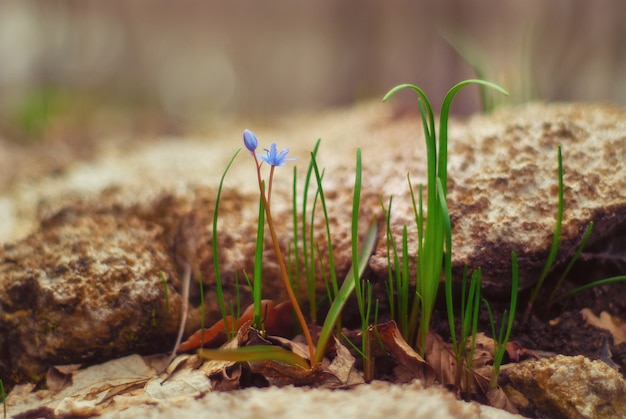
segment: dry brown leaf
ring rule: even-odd
[[[329,372],[324,370],[321,364],[316,364],[310,369],[289,365],[281,362],[269,360],[248,362],[251,372],[262,375],[267,380],[270,385],[281,387],[289,385],[297,386],[326,387],[337,388],[342,386],[341,381],[335,376]]]
[[[205,362],[199,367],[211,381],[211,386],[214,391],[227,391],[236,389],[239,387],[239,383],[242,373],[242,368],[241,364],[234,361],[214,360],[212,359]],[[225,350],[230,350],[238,348],[240,344],[240,334],[226,343],[221,348]]]
[[[472,367],[474,369],[479,369],[488,365],[492,365],[495,351],[495,341],[481,332],[475,334],[475,348],[473,356]],[[468,339],[466,348],[469,352],[471,343],[471,337]]]
[[[194,369],[188,365],[178,370],[165,381],[160,377],[156,377],[148,382],[145,387],[145,393],[152,398],[158,400],[174,399],[180,397],[212,391],[211,381],[204,372],[198,369]]]
[[[439,335],[430,331],[426,340],[426,359],[434,370],[439,383],[446,386],[458,387],[459,392],[467,395],[478,394],[486,395],[492,368],[494,345],[493,340],[482,333],[477,333],[475,339],[475,348],[472,363],[472,368],[468,370],[464,363],[457,369],[457,362],[452,345],[443,341]],[[466,348],[469,352],[471,345],[471,337],[467,339]]]
[[[398,365],[394,371],[398,383],[403,383],[412,381],[416,378],[422,380],[425,386],[429,386],[433,384],[436,378],[432,367],[417,353],[408,344],[402,336],[395,322],[391,321],[389,322],[377,325],[377,333],[381,340],[386,351],[389,355]],[[371,339],[377,339],[374,335]]]
[[[613,337],[615,346],[617,346],[626,341],[626,324],[617,317],[615,316],[611,316],[608,312],[604,311],[600,313],[600,317],[597,317],[589,308],[582,308],[581,313],[585,321],[590,325],[609,331]]]
[[[29,407],[30,412],[48,408],[55,412],[54,416],[69,415],[98,415],[101,409],[110,402],[113,396],[129,393],[144,386],[155,375],[156,371],[145,364],[141,356],[137,355],[132,355],[126,357],[110,361],[104,364],[97,365],[71,372],[75,367],[66,368],[62,367],[55,368],[59,371],[66,371],[68,375],[67,379],[71,379],[71,385],[65,386],[59,392],[53,391],[47,391],[46,400],[38,403],[32,403]]]
[[[70,386],[72,383],[72,374],[80,368],[81,364],[69,364],[71,365],[55,366],[51,367],[47,372],[46,377],[46,384],[49,390],[55,391],[59,391],[66,387]]]
[[[351,386],[364,383],[363,375],[355,369],[355,359],[350,352],[347,347],[340,343],[340,341],[335,337],[332,338],[335,346],[335,356],[327,367],[328,371],[335,375],[344,386]]]
[[[445,343],[439,335],[431,331],[427,333],[426,342],[426,346],[424,352],[429,365],[433,368],[438,383],[444,385],[450,385],[456,383],[455,376],[456,378],[457,364],[451,345]]]
[[[264,324],[267,334],[273,335],[284,336],[290,333],[293,329],[292,304],[288,301],[277,304],[270,300],[262,300],[261,302],[264,319]],[[197,331],[178,347],[178,352],[185,352],[200,348],[202,346],[209,348],[214,347],[218,347],[226,341],[225,324],[224,320],[219,320],[211,327],[207,329]],[[235,328],[242,331],[244,324],[252,320],[254,313],[254,305],[249,305],[237,321],[233,320],[232,316],[227,316],[226,321],[229,328]]]
[[[486,394],[487,401],[490,406],[503,410],[513,414],[519,414],[518,410],[514,405],[509,399],[503,389],[498,386],[497,388],[488,390]]]

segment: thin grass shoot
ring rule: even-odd
[[[229,324],[227,318],[228,317],[223,292],[223,285],[219,267],[218,248],[218,223],[219,205],[225,177],[236,157],[241,149],[238,149],[234,154],[227,165],[221,177],[218,188],[213,216],[212,233],[212,248],[214,271],[216,286],[216,295],[220,311],[225,327],[227,338],[232,338],[236,333]]]
[[[253,280],[252,292],[253,296],[253,327],[258,330],[263,330],[263,319],[261,311],[262,307],[261,303],[262,297],[262,274],[263,260],[265,219],[264,215],[265,211],[263,200],[259,198],[259,207],[256,239],[254,265]],[[264,181],[260,184],[264,189],[265,185]]]
[[[576,262],[579,258],[582,253],[582,251],[591,235],[594,224],[592,220],[587,226],[580,243],[575,253],[568,263],[565,269],[557,281],[554,287],[552,292],[549,297],[547,305],[549,310],[557,299],[557,294],[560,290],[562,284]]]
[[[538,294],[543,285],[545,280],[552,268],[561,244],[561,231],[564,208],[564,193],[563,172],[561,147],[559,144],[558,149],[558,207],[557,211],[556,224],[551,245],[548,256],[541,274],[530,295],[523,318],[523,323],[527,322]]]
[[[483,299],[487,309],[495,346],[493,365],[492,371],[489,383],[489,388],[493,389],[497,388],[499,371],[510,336],[511,331],[514,323],[518,296],[519,278],[517,256],[515,252],[512,252],[512,283],[510,303],[509,309],[504,311],[502,322],[498,334],[496,334],[494,317],[489,304],[487,300]]]

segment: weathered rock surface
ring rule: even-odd
[[[88,217],[75,215],[70,211],[58,215],[56,219],[44,223],[40,231],[15,245],[6,245],[1,254],[0,276],[2,274],[0,342],[2,348],[3,376],[7,378],[7,367],[13,380],[35,379],[52,364],[78,363],[118,356],[133,349],[146,351],[158,346],[154,342],[171,342],[171,334],[180,316],[180,298],[171,285],[167,304],[160,272],[173,272],[172,263],[161,241],[157,240],[161,228],[157,225],[132,217],[111,213],[92,213]]]
[[[211,247],[211,224],[217,183],[233,151],[241,145],[239,126],[208,143],[189,140],[156,142],[133,150],[108,150],[97,163],[78,165],[63,175],[19,184],[1,198],[8,221],[2,230],[7,243],[0,252],[0,316],[2,371],[22,378],[43,373],[46,367],[61,361],[78,362],[132,352],[146,343],[153,350],[167,350],[173,342],[178,314],[181,274],[188,263],[196,279],[200,273],[205,284],[208,322],[216,319],[215,284]],[[523,286],[530,286],[543,265],[553,233],[557,203],[557,144],[562,144],[566,198],[561,262],[571,254],[590,220],[596,222],[594,240],[606,239],[626,221],[626,110],[611,106],[572,104],[530,104],[450,124],[449,205],[453,223],[455,267],[482,266],[486,286],[506,288],[510,277],[510,251],[518,251]],[[317,162],[326,169],[324,183],[339,279],[343,277],[350,265],[350,217],[354,171],[354,147],[363,147],[362,232],[380,212],[379,194],[385,202],[393,194],[392,224],[397,239],[405,222],[414,232],[414,221],[405,174],[410,173],[414,185],[424,181],[425,155],[419,117],[396,115],[391,105],[373,104],[317,117],[290,120],[273,129],[255,130],[263,147],[273,140],[291,148],[291,155],[298,157],[298,176],[301,181],[316,137],[323,138]],[[219,259],[228,298],[234,295],[234,274],[252,270],[258,204],[255,169],[247,153],[241,153],[226,179],[218,233]],[[283,168],[276,175],[272,204],[284,249],[291,239],[291,171]],[[277,299],[282,297],[274,256],[268,245],[264,268],[264,296]],[[372,279],[387,276],[385,241],[381,240],[370,263]],[[188,329],[199,327],[197,287],[192,290],[192,311]],[[165,315],[165,297],[160,275],[163,270],[169,283],[169,315]],[[327,253],[323,229],[316,229],[322,255]],[[415,250],[415,234],[410,235],[410,251]],[[249,297],[243,286],[244,305]]]
[[[542,416],[553,418],[611,418],[626,417],[626,385],[621,374],[600,360],[592,361],[582,356],[570,357],[559,355],[553,358],[526,362],[515,365],[506,373],[514,388],[523,393],[530,402],[532,407]]]

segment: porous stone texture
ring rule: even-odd
[[[626,112],[619,107],[573,104],[533,104],[499,110],[492,115],[475,116],[464,126],[452,125],[465,131],[451,133],[449,173],[449,204],[453,227],[453,259],[458,270],[464,263],[472,267],[483,266],[483,279],[493,287],[510,281],[510,252],[516,250],[521,271],[520,284],[524,289],[534,283],[545,262],[555,228],[558,202],[557,147],[562,146],[564,193],[564,211],[561,237],[562,241],[556,264],[563,263],[570,259],[590,221],[594,221],[594,230],[589,245],[600,240],[610,241],[611,234],[626,223]]]
[[[136,349],[166,350],[173,344],[179,314],[182,272],[189,266],[193,276],[188,330],[199,327],[199,275],[203,279],[208,325],[218,319],[211,239],[217,233],[220,266],[227,302],[235,298],[235,277],[244,283],[243,271],[252,273],[258,208],[257,180],[253,161],[244,148],[225,178],[217,232],[211,231],[217,184],[234,150],[241,146],[241,126],[217,133],[210,141],[196,139],[156,140],[146,145],[104,149],[97,161],[77,164],[59,175],[15,181],[15,186],[0,197],[4,215],[0,229],[4,246],[0,253],[0,350],[2,354],[1,373],[17,377],[16,382],[43,373],[48,366],[131,353]],[[592,240],[610,241],[613,233],[626,224],[626,111],[616,106],[592,104],[530,104],[450,123],[448,201],[453,227],[453,260],[457,277],[463,266],[481,267],[486,292],[510,287],[510,251],[517,251],[523,288],[532,285],[545,262],[555,225],[557,202],[557,145],[562,144],[566,202],[559,262],[569,259],[590,220],[596,222]],[[262,148],[277,140],[279,148],[290,146],[290,155],[297,158],[298,206],[302,204],[302,183],[316,138],[323,138],[317,160],[325,170],[323,179],[338,278],[343,279],[351,264],[350,227],[356,146],[362,147],[363,171],[360,234],[366,231],[368,224],[382,215],[379,197],[386,203],[393,195],[392,230],[399,241],[404,223],[409,226],[410,269],[415,269],[416,230],[406,177],[408,172],[415,187],[424,181],[426,166],[421,122],[417,114],[397,112],[389,104],[366,104],[350,109],[280,121],[273,127],[253,127]],[[290,167],[276,168],[271,205],[282,248],[286,251],[293,238],[291,209],[292,173]],[[284,293],[268,235],[264,257],[263,297],[283,300]],[[369,264],[368,278],[376,281],[387,277],[387,252],[382,228],[377,248]],[[328,250],[318,201],[316,240],[326,268]],[[168,284],[169,311],[166,316],[162,271]],[[240,289],[244,305],[251,300],[246,284]],[[308,198],[310,211],[316,188],[310,187]],[[323,273],[318,269],[318,288],[323,291]]]
[[[538,412],[543,416],[553,418],[611,418],[626,417],[626,385],[621,374],[600,360],[592,361],[582,356],[571,357],[560,355],[552,358],[526,362],[516,365],[508,371],[507,375],[513,386],[524,394]]]
[[[168,278],[172,276],[174,269],[161,241],[157,239],[161,229],[156,225],[138,218],[114,213],[90,213],[88,217],[67,211],[44,223],[39,231],[18,244],[5,246],[0,252],[0,346],[2,350],[2,378],[18,381],[35,380],[53,364],[80,363],[115,357],[135,350],[148,351],[171,344],[171,335],[179,319],[181,300],[173,287],[168,284],[169,300],[167,304],[161,272]]]

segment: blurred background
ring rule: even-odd
[[[109,137],[124,140],[208,133],[241,118],[267,121],[290,112],[312,112],[382,97],[393,85],[410,82],[419,85],[432,97],[435,107],[452,84],[477,75],[498,83],[513,93],[507,102],[534,100],[559,101],[599,101],[626,104],[626,3],[622,0],[483,0],[473,1],[429,0],[205,1],[42,1],[0,0],[0,142],[25,148],[35,145],[63,146],[73,154],[89,156],[95,142]],[[481,108],[476,90],[460,95],[452,112],[464,116]],[[413,95],[403,99],[414,102]]]

